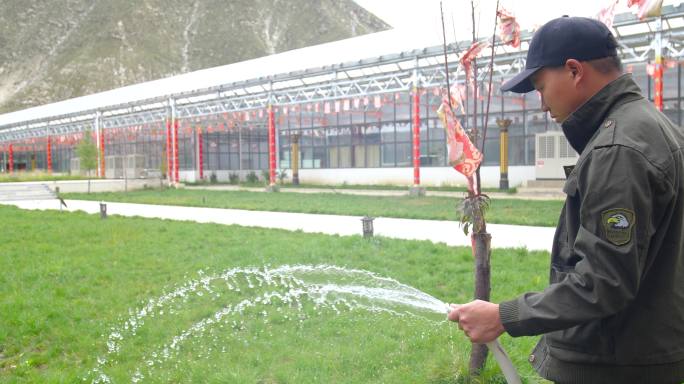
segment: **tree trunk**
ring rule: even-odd
[[[475,259],[475,293],[474,298],[485,301],[489,301],[491,288],[490,279],[491,235],[486,232],[484,226],[480,232],[474,232],[471,236],[474,257]],[[472,344],[471,354],[469,368],[471,376],[479,375],[483,369],[486,361],[488,350],[485,344]]]

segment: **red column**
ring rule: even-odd
[[[198,150],[198,157],[199,177],[201,181],[203,178],[203,148],[202,131],[201,127],[197,128]]]
[[[49,135],[47,138],[47,169],[48,173],[52,174],[52,156],[51,139]]]
[[[167,170],[167,180],[172,181],[172,173],[173,169],[172,166],[171,135],[171,120],[167,118],[166,131],[166,148]]]
[[[178,139],[178,120],[174,120],[174,180],[177,184],[179,181],[179,157],[178,152],[179,154]]]
[[[99,135],[100,139],[100,159],[101,171],[100,177],[104,178],[106,177],[105,168],[105,147],[104,130],[102,127]]]
[[[663,67],[661,61],[657,57],[654,70],[654,86],[655,90],[654,101],[655,106],[661,111],[663,110]]]
[[[268,129],[269,151],[269,179],[270,185],[274,185],[275,183],[276,154],[275,137],[275,124],[274,111],[272,105],[268,105]]]
[[[13,172],[14,167],[13,164],[13,144],[9,144],[9,173],[12,174]]]
[[[418,88],[414,86],[413,91],[413,154],[414,176],[414,186],[420,185],[420,93]]]

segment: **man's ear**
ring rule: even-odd
[[[565,64],[565,67],[572,76],[573,78],[573,82],[576,84],[581,80],[584,75],[584,69],[582,65],[578,60],[574,59],[568,59]]]

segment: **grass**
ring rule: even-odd
[[[61,175],[54,174],[50,174],[46,172],[27,172],[17,171],[10,175],[9,173],[0,173],[0,183],[13,182],[22,182],[45,181],[53,181],[76,180],[87,180],[88,178],[83,176]]]
[[[243,292],[230,291],[213,282],[161,309],[156,306],[132,333],[131,317],[148,301],[187,283],[236,267],[294,264],[328,264],[367,270],[393,278],[424,291],[445,302],[464,302],[472,297],[473,261],[469,248],[455,248],[425,242],[316,235],[284,231],[113,216],[101,221],[95,214],[23,211],[13,207],[0,206],[3,222],[0,237],[0,382],[19,383],[92,381],[91,371],[98,366],[98,357],[108,359],[100,368],[115,382],[130,382],[137,369],[145,374],[145,382],[323,383],[462,383],[470,346],[454,325],[439,321],[356,310],[335,311],[305,303],[301,312],[280,301],[245,309],[242,314],[231,316],[205,332],[192,333],[173,357],[155,364],[165,345],[185,330],[261,288],[244,288]],[[545,285],[548,253],[496,249],[492,256],[492,300],[501,301],[528,290],[540,290]],[[537,338],[511,338],[505,335],[500,339],[527,383],[540,382],[525,360]],[[491,356],[481,382],[504,383]],[[119,352],[107,354],[107,342],[114,335],[120,330]]]
[[[389,184],[383,185],[351,184],[346,183],[334,185],[308,184],[302,183],[297,185],[287,182],[278,181],[278,186],[283,189],[305,189],[309,188],[322,189],[329,189],[333,190],[337,189],[346,190],[381,190],[404,191],[408,190],[408,186],[390,185]],[[242,187],[255,188],[263,188],[267,185],[263,182],[252,183],[244,182],[237,184],[226,182],[215,183],[199,182],[187,182],[184,184],[195,186],[218,185],[234,185]],[[444,186],[427,186],[424,188],[428,191],[463,192],[467,192],[466,186]],[[492,192],[502,192],[499,188],[483,188],[483,193]],[[517,193],[517,188],[511,188],[505,191],[508,195]]]
[[[330,214],[419,219],[448,220],[457,220],[457,215],[455,209],[458,199],[447,197],[372,196],[321,193],[317,194],[285,193],[266,193],[243,191],[222,191],[173,189],[155,190],[150,189],[125,193],[65,194],[61,196],[68,199],[101,200],[106,201],[170,205],[290,212]],[[491,199],[491,206],[486,215],[488,223],[496,223],[551,227],[556,225],[563,202],[559,201],[504,199]]]

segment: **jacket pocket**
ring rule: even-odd
[[[604,320],[595,320],[562,330],[549,333],[546,335],[547,343],[550,348],[551,355],[561,360],[570,362],[581,363],[608,363],[613,361],[615,357],[615,348],[612,333]],[[551,268],[551,283],[559,283],[574,271],[574,267],[569,265],[561,265],[552,263]]]
[[[606,328],[602,320],[596,320],[563,330],[550,333],[546,336],[553,356],[561,360],[576,363],[613,363],[615,360],[615,352],[614,343],[610,332]]]

